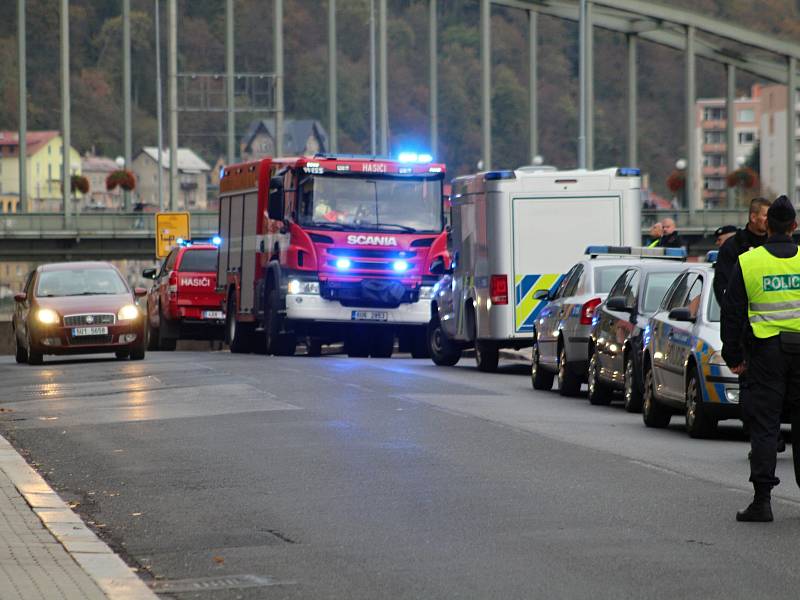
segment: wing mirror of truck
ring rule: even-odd
[[[668,318],[671,320],[681,322],[694,322],[695,320],[690,309],[686,307],[679,307],[673,309],[669,311]]]
[[[268,208],[269,218],[275,220],[284,221],[283,178],[280,176],[271,177],[268,202]]]
[[[606,306],[608,310],[622,312],[633,313],[633,307],[629,305],[625,297],[623,296],[613,296],[615,297],[608,298],[606,302]]]
[[[541,289],[534,292],[534,299],[542,301],[549,301],[551,298],[550,294],[550,290],[546,289]]]
[[[157,272],[156,268],[147,268],[142,270],[142,277],[146,278],[147,279],[155,279],[156,277],[156,272]]]
[[[25,302],[27,299],[27,294],[23,292],[19,293],[15,293],[14,298],[15,302],[20,303]]]
[[[147,289],[145,288],[139,287],[135,287],[134,290],[134,295],[136,298],[140,298],[146,296],[147,294]]]
[[[452,268],[448,269],[446,266],[444,256],[437,256],[432,262],[429,269],[432,274],[437,275],[442,275],[452,272]]]

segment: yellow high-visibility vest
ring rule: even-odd
[[[647,247],[651,248],[656,247],[660,240],[661,239],[655,239],[650,244],[649,243]]]
[[[800,251],[792,258],[780,258],[773,256],[764,246],[759,248],[743,253],[739,258],[748,299],[748,315],[754,335],[758,338],[770,338],[784,331],[793,332],[800,332]]]

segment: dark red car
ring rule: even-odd
[[[111,264],[104,262],[69,262],[39,265],[29,276],[24,291],[15,295],[15,307],[12,324],[16,346],[16,359],[17,363],[42,364],[44,354],[59,355],[114,352],[119,359],[142,360],[145,355],[145,325],[144,312],[137,306],[135,298],[147,294],[143,287],[132,291],[118,270]]]
[[[174,350],[178,339],[222,339],[224,334],[225,313],[222,308],[223,295],[216,291],[216,278],[218,247],[212,244],[202,243],[194,243],[174,248],[166,258],[159,269],[151,268],[142,271],[143,277],[156,280],[147,295],[148,350]]]

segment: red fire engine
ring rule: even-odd
[[[225,297],[226,337],[232,352],[258,351],[279,355],[293,355],[299,339],[305,342],[309,354],[320,354],[322,345],[342,341],[349,356],[391,357],[396,335],[402,348],[416,357],[427,356],[426,326],[430,318],[430,301],[436,278],[429,270],[433,262],[448,262],[443,213],[444,165],[432,163],[429,156],[406,155],[397,160],[368,157],[319,155],[295,158],[271,158],[225,167],[221,172],[219,231],[221,238],[217,282]]]

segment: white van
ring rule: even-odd
[[[447,242],[453,263],[446,273],[442,260],[431,267],[443,276],[435,289],[429,333],[431,355],[436,364],[451,365],[457,362],[463,349],[474,345],[479,369],[492,372],[497,366],[500,347],[520,348],[532,345],[534,324],[543,302],[533,297],[538,290],[557,288],[565,272],[583,256],[586,247],[592,244],[623,245],[641,245],[641,177],[638,169],[612,168],[596,171],[579,170],[559,171],[552,167],[525,167],[512,171],[491,171],[455,178],[452,191],[452,228]]]

